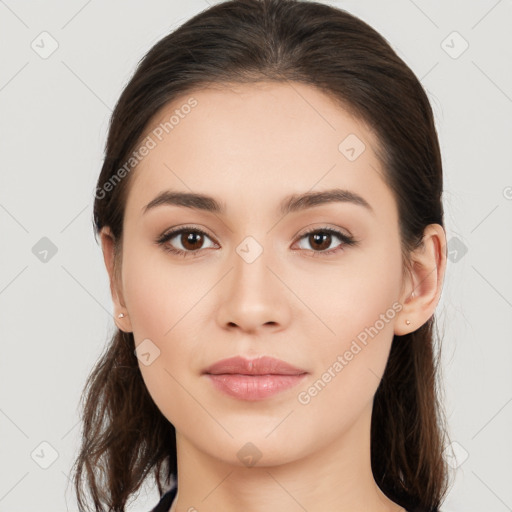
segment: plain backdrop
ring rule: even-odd
[[[153,0],[146,2],[113,0],[47,1],[0,0],[0,227],[1,231],[0,298],[0,512],[57,512],[78,510],[68,475],[77,450],[80,427],[77,405],[88,373],[114,331],[113,310],[101,250],[94,239],[92,225],[93,196],[112,108],[143,55],[163,36],[209,5],[205,0]],[[421,80],[432,103],[442,150],[445,178],[444,206],[449,255],[445,285],[437,313],[443,337],[443,367],[446,405],[453,444],[446,453],[453,468],[453,485],[442,512],[503,512],[512,510],[512,335],[512,158],[512,1],[356,0],[329,2],[362,18],[381,33]],[[159,499],[154,487],[147,485],[129,510],[147,512]]]

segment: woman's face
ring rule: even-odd
[[[305,84],[261,83],[222,89],[204,89],[184,97],[158,113],[148,128],[142,159],[134,172],[125,212],[120,296],[129,316],[117,322],[124,330],[133,331],[143,378],[156,404],[181,437],[204,453],[230,464],[246,464],[245,454],[270,465],[299,459],[350,437],[355,447],[368,438],[372,399],[382,377],[397,324],[403,324],[402,266],[397,207],[391,192],[383,180],[381,165],[374,152],[376,137],[318,90]],[[281,377],[292,386],[265,397],[265,378],[257,377],[259,384],[243,384],[256,377],[224,377],[237,396],[222,391],[204,371],[215,362],[233,356],[278,358],[306,372],[301,378]],[[146,209],[162,193],[201,194],[215,199],[203,201],[160,202]],[[335,189],[339,192],[316,200],[297,200],[302,194],[314,194]],[[157,243],[170,230],[185,227],[185,232]],[[266,384],[274,385],[280,378],[267,376]],[[169,252],[171,248],[188,252],[185,256]]]

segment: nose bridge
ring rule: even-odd
[[[255,284],[259,284],[259,278],[268,280],[269,271],[265,265],[273,266],[271,261],[275,261],[275,255],[272,250],[271,244],[272,232],[268,233],[268,219],[264,217],[263,212],[255,205],[251,204],[250,200],[243,205],[240,205],[239,217],[240,226],[244,226],[237,233],[240,237],[238,244],[234,245],[230,263],[234,266],[234,280],[244,280]]]
[[[276,260],[269,246],[268,236],[261,242],[252,236],[246,236],[236,247],[230,259],[230,267],[233,267],[228,280],[227,288],[222,291],[220,315],[219,319],[224,325],[235,324],[244,329],[253,330],[265,324],[283,323],[286,316],[286,304],[283,286],[270,270]]]
[[[237,246],[232,257],[233,271],[232,281],[234,294],[251,295],[258,295],[265,291],[270,292],[273,284],[268,282],[271,273],[267,268],[274,259],[269,246],[268,238],[262,240],[262,236],[257,238],[251,235],[247,235]]]

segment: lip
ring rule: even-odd
[[[250,359],[237,356],[216,362],[203,372],[217,389],[235,398],[252,401],[264,399],[275,395],[296,385],[307,375],[307,371],[296,367],[284,361],[266,356]]]
[[[282,360],[267,356],[261,356],[250,360],[240,356],[233,357],[221,360],[208,367],[204,372],[210,374],[233,374],[256,375],[297,375],[307,373],[306,370],[298,368]]]

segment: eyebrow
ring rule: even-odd
[[[351,191],[337,188],[316,192],[308,192],[301,194],[294,194],[284,198],[279,207],[280,213],[284,215],[290,213],[305,210],[317,206],[325,204],[338,202],[355,204],[363,207],[373,214],[376,214],[371,205],[362,197],[356,193]],[[205,194],[167,190],[158,195],[143,208],[143,214],[159,206],[166,205],[172,205],[205,211],[218,214],[225,214],[226,210],[225,205],[214,198]]]

